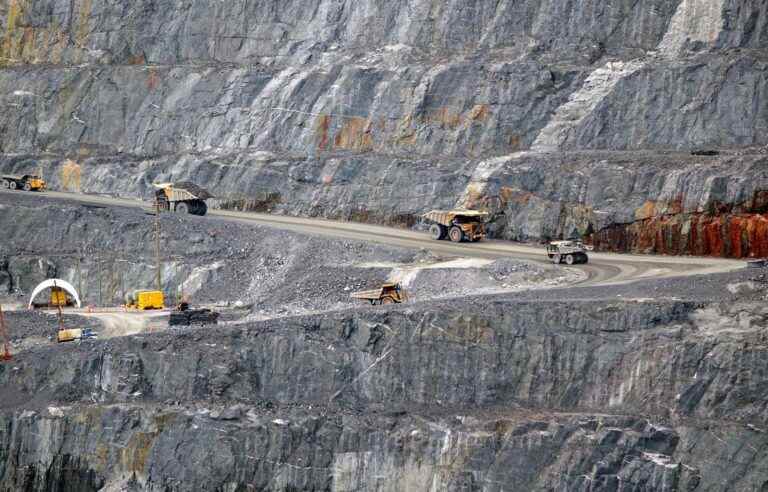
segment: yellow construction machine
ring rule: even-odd
[[[442,240],[448,238],[453,242],[460,242],[467,241],[472,242],[484,240],[486,235],[485,224],[489,217],[489,213],[480,211],[460,209],[444,211],[437,210],[426,213],[422,217],[427,221],[432,223],[430,227],[430,233],[433,239],[438,240]]]
[[[50,301],[50,306],[68,306],[71,302],[65,290],[57,287],[51,288]]]
[[[130,309],[147,310],[159,310],[164,309],[164,294],[160,291],[136,290],[126,294],[125,303],[126,307]]]
[[[71,329],[65,328],[61,304],[57,304],[58,321],[59,327],[57,333],[57,343],[67,343],[71,342],[97,338],[98,336],[96,332],[89,328],[79,329]]]

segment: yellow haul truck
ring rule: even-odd
[[[453,242],[460,242],[467,241],[472,242],[484,240],[486,235],[485,223],[490,215],[486,212],[470,210],[456,209],[457,210],[441,211],[437,210],[426,213],[422,216],[426,221],[431,222],[430,233],[434,240],[442,240],[448,238]]]
[[[406,292],[399,283],[384,283],[381,288],[366,291],[356,292],[350,295],[352,298],[367,301],[372,305],[394,304],[398,304],[406,302],[408,298]]]
[[[26,191],[45,191],[46,187],[46,183],[41,176],[35,175],[4,175],[0,177],[0,184],[3,188],[13,190],[20,189]]]
[[[177,183],[169,183],[153,184],[156,189],[155,198],[158,208],[162,211],[170,211],[201,216],[207,215],[207,207],[206,200],[214,197],[210,192],[192,183],[186,182],[179,182]]]

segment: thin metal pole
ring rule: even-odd
[[[85,296],[83,290],[82,274],[81,259],[79,256],[77,259],[77,266],[78,286],[78,290],[79,294],[83,300],[85,300]]]
[[[99,307],[102,307],[102,267],[101,256],[97,256],[97,260],[96,258],[97,263],[98,279],[98,291]]]
[[[120,264],[119,274],[120,278],[120,284],[121,298],[120,303],[123,303],[125,299],[125,264],[126,263],[122,262]]]
[[[156,285],[157,291],[162,292],[162,265],[160,255],[161,252],[160,245],[161,238],[160,237],[161,228],[160,217],[160,205],[159,200],[156,195],[155,200],[156,215],[155,222],[155,242],[156,264]]]
[[[182,267],[182,274],[180,280],[180,294],[181,298],[179,304],[185,302],[184,293],[184,289],[185,277],[184,273],[185,271],[183,263],[182,264],[180,260],[180,263]]]
[[[63,317],[63,315],[61,307],[61,302],[56,302],[57,311],[58,315],[59,331],[60,331],[64,330]],[[54,282],[54,289],[58,289],[58,288],[55,281]],[[58,301],[58,297],[57,300]]]

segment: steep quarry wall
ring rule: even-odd
[[[477,489],[500,490],[514,482],[526,489],[611,490],[665,489],[670,490],[759,490],[767,485],[765,393],[765,309],[758,304],[702,305],[678,301],[520,302],[497,300],[284,320],[220,330],[214,342],[205,331],[152,335],[29,351],[12,366],[0,366],[0,388],[5,396],[0,421],[0,479],[7,488],[86,490],[130,484],[148,490],[184,490],[192,484],[205,489],[247,490],[247,486],[269,489],[400,490],[407,488],[442,490]]]
[[[606,249],[753,256],[768,248],[762,236],[742,240],[740,247],[675,247],[690,241],[684,232],[663,232],[667,244],[643,238],[658,236],[670,214],[612,222],[587,211],[601,210],[612,216],[633,217],[637,209],[624,204],[621,193],[595,202],[588,196],[558,195],[536,189],[544,169],[564,187],[576,176],[596,190],[617,165],[628,169],[621,188],[633,188],[633,176],[655,174],[659,165],[701,181],[707,177],[732,190],[745,185],[728,169],[735,158],[753,163],[743,180],[761,182],[768,123],[765,110],[767,6],[748,0],[533,2],[476,0],[471,2],[278,1],[166,4],[150,1],[116,4],[102,0],[12,0],[0,7],[0,105],[0,171],[44,170],[55,188],[146,197],[153,180],[189,179],[212,188],[223,202],[276,212],[413,226],[425,209],[455,205],[486,206],[500,202],[492,183],[531,196],[531,213],[501,215],[499,237],[525,239],[600,232],[598,243]],[[728,213],[708,211],[695,223],[687,216],[673,217],[681,224],[727,223],[712,230],[710,243],[733,243],[736,228],[766,220],[762,211],[741,210],[737,221]],[[523,187],[504,181],[509,174],[522,172],[518,162],[533,162]],[[630,202],[663,201],[654,191],[640,191]],[[570,163],[577,151],[579,167],[540,167],[539,162]],[[720,149],[718,158],[686,155],[698,149]],[[708,193],[679,187],[668,192],[676,196]],[[728,209],[744,209],[740,200],[722,203]],[[552,227],[552,220],[577,225]]]

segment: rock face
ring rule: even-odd
[[[458,205],[491,208],[498,216],[500,238],[529,239],[593,234],[601,249],[742,256],[763,255],[767,248],[762,207],[744,206],[754,193],[764,193],[768,120],[765,101],[768,6],[746,0],[618,0],[577,2],[493,0],[396,2],[313,0],[169,4],[145,0],[124,5],[102,0],[11,0],[0,7],[0,90],[4,109],[0,115],[0,171],[43,170],[55,188],[146,197],[153,180],[189,180],[210,188],[220,199],[218,206],[243,206],[290,214],[312,215],[413,226],[425,209]],[[690,156],[690,150],[719,149],[720,157]],[[504,200],[508,194],[526,202],[521,206]],[[678,211],[670,202],[687,204]]]
[[[214,205],[418,227],[418,215],[431,208],[466,206],[491,210],[493,235],[518,241],[580,236],[593,240],[598,249],[743,257],[768,255],[766,56],[768,4],[752,0],[410,0],[253,0],[203,1],[9,0],[0,3],[0,173],[42,170],[53,189],[148,198],[153,181],[191,181],[215,193]],[[517,300],[499,297],[407,305],[99,340],[64,346],[32,345],[9,364],[0,365],[0,489],[37,491],[464,490],[692,491],[768,490],[767,339],[765,301],[693,302],[667,290],[663,300],[631,299],[629,286],[612,286],[609,293],[559,291]],[[164,273],[168,286],[184,278],[203,299],[220,300],[247,283],[246,301],[297,298],[314,282],[341,297],[340,285],[365,284],[382,274],[352,275],[348,265],[374,256],[392,262],[412,261],[414,253],[356,243],[341,245],[320,239],[301,243],[285,234],[184,225],[171,216],[163,221],[167,254],[185,258]],[[117,209],[45,208],[20,193],[0,198],[0,294],[27,290],[24,280],[56,274],[83,283],[92,300],[100,281],[118,293],[122,283],[152,284],[151,221]],[[130,260],[123,277],[102,274],[103,259],[83,265],[52,255],[63,251],[73,259],[108,250],[108,261]],[[323,253],[339,263],[306,270]],[[727,292],[754,289],[745,282]]]
[[[405,490],[502,490],[514,483],[526,490],[755,490],[768,486],[764,403],[766,395],[765,309],[759,304],[703,305],[678,301],[519,302],[501,300],[459,304],[455,313],[446,306],[355,312],[271,322],[217,331],[215,341],[208,330],[117,339],[29,351],[14,366],[0,366],[0,390],[9,395],[0,418],[0,478],[7,489],[113,490],[121,486],[150,490],[231,490],[262,489]]]

